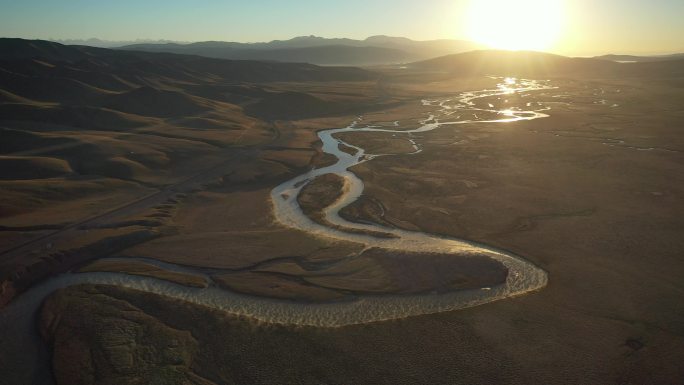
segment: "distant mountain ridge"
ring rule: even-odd
[[[46,40],[66,45],[80,45],[100,48],[121,49],[141,51],[189,54],[218,58],[241,60],[258,60],[291,62],[295,61],[326,65],[357,65],[394,64],[416,62],[454,54],[487,49],[483,46],[470,41],[442,39],[425,41],[416,41],[408,38],[379,35],[369,37],[363,40],[344,38],[327,38],[311,35],[297,37],[287,40],[275,40],[268,42],[247,43],[224,41],[187,42],[162,39],[138,39],[125,41],[105,40],[96,38],[82,39],[50,39]],[[620,62],[652,62],[684,59],[684,53],[648,55],[609,54],[591,57],[593,59]],[[360,51],[351,48],[366,48]]]
[[[177,41],[162,39],[146,39],[124,40],[107,40],[95,38],[89,38],[87,39],[46,39],[49,41],[59,43],[65,45],[83,45],[101,48],[115,48],[128,45],[139,44],[158,44],[179,43],[183,43]]]
[[[241,60],[258,60],[292,62],[303,62],[320,65],[347,65],[356,66],[385,65],[412,62],[450,54],[460,53],[482,48],[479,44],[461,40],[444,40],[416,41],[406,38],[380,35],[370,37],[364,40],[358,40],[343,38],[326,38],[314,36],[302,36],[287,40],[276,40],[265,43],[246,43],[211,41],[183,44],[174,43],[158,44],[137,44],[119,47],[126,50],[188,54],[224,59]]]

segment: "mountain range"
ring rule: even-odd
[[[413,62],[446,55],[481,49],[483,47],[475,43],[461,40],[443,40],[417,41],[401,37],[375,36],[362,40],[339,38],[330,39],[316,36],[303,36],[287,40],[277,40],[266,43],[246,43],[211,41],[186,44],[173,43],[155,44],[137,44],[120,47],[125,50],[187,54],[216,58],[238,60],[256,60],[294,62],[305,62],[320,65],[341,65],[364,66],[393,64]]]
[[[182,42],[167,40],[138,39],[133,41],[110,41],[93,38],[87,39],[52,40],[65,45],[76,45],[132,51],[173,53],[177,54],[194,55],[220,59],[269,61],[307,63],[329,66],[370,66],[403,64],[430,60],[434,58],[484,49],[485,47],[474,42],[448,39],[421,41],[412,40],[408,38],[379,35],[360,40],[345,38],[325,38],[312,35],[296,37],[288,40],[275,40],[268,42],[247,43],[222,41]],[[614,54],[592,57],[600,60],[618,62],[657,62],[684,59],[684,53],[677,54],[645,56]]]
[[[179,43],[183,43],[178,41],[162,39],[146,39],[124,40],[107,40],[96,38],[90,38],[86,39],[47,39],[50,41],[65,45],[82,45],[101,48],[115,48],[128,45],[141,44],[156,44]]]

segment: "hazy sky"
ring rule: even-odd
[[[183,41],[218,40],[255,42],[313,34],[326,37],[362,38],[379,34],[408,37],[420,40],[444,38],[467,39],[469,34],[464,27],[471,2],[484,0],[291,0],[287,1],[265,0],[238,1],[224,0],[108,0],[0,0],[0,37],[71,39],[96,37],[107,40],[164,39]],[[684,0],[564,0],[566,7],[564,27],[560,39],[549,51],[573,55],[588,55],[602,53],[651,53],[684,52]],[[534,23],[533,19],[520,22]]]

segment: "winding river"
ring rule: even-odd
[[[333,165],[312,170],[276,187],[271,195],[275,217],[282,225],[320,236],[394,250],[421,252],[450,253],[456,258],[465,258],[469,255],[486,255],[504,264],[510,270],[505,283],[491,288],[432,294],[408,295],[365,295],[349,301],[315,304],[299,303],[244,295],[221,289],[213,285],[206,288],[191,288],[152,278],[116,273],[97,273],[65,274],[54,277],[34,287],[19,297],[0,313],[0,356],[7,358],[0,361],[0,372],[26,370],[27,383],[31,383],[30,374],[46,363],[38,363],[45,353],[35,331],[34,317],[44,298],[57,289],[84,283],[115,285],[144,291],[182,300],[270,323],[324,327],[333,327],[394,319],[466,308],[540,289],[547,284],[547,273],[520,257],[476,243],[387,227],[375,224],[350,222],[340,217],[339,211],[359,198],[364,190],[363,182],[348,169],[361,163],[370,161],[384,154],[367,154],[364,149],[342,142],[336,135],[349,132],[376,132],[407,137],[413,145],[415,154],[423,151],[410,135],[434,130],[447,125],[486,123],[499,123],[544,118],[547,108],[525,110],[513,109],[496,110],[490,103],[487,108],[480,106],[481,99],[523,93],[553,88],[543,82],[505,78],[495,89],[463,93],[452,99],[422,101],[425,107],[435,107],[435,112],[413,129],[402,129],[399,122],[384,126],[363,125],[361,117],[347,127],[320,131],[318,135],[323,143],[323,151],[336,157],[338,161]],[[334,204],[325,210],[326,220],[335,226],[328,227],[313,221],[303,213],[297,202],[297,196],[305,185],[320,176],[332,173],[343,177],[346,184],[345,192]],[[389,233],[393,237],[377,237],[369,234]],[[353,154],[340,150],[343,145],[353,150]],[[190,268],[174,268],[197,274]],[[175,267],[159,263],[160,267],[169,269]],[[460,118],[464,115],[474,117],[470,119]]]

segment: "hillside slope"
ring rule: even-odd
[[[574,76],[604,77],[627,76],[684,76],[684,60],[677,60],[636,63],[621,63],[593,58],[574,58],[545,53],[528,51],[507,51],[483,50],[454,55],[450,55],[411,64],[409,68],[425,71],[444,72],[459,76],[489,75],[512,76],[523,76],[539,78],[551,76],[555,77]]]
[[[131,52],[82,46],[68,46],[40,40],[0,39],[0,223],[0,252],[36,234],[33,230],[57,229],[183,179],[230,157],[240,149],[261,147],[290,135],[275,128],[278,120],[349,114],[355,114],[373,104],[378,74],[357,68],[316,66],[308,64],[224,60],[177,54]],[[297,167],[309,162],[316,152],[308,142],[301,144],[307,151],[298,150]],[[289,172],[290,163],[269,165],[280,172]],[[335,87],[364,90],[339,94]],[[269,154],[288,151],[287,144]],[[291,89],[292,84],[300,85],[296,91]]]

